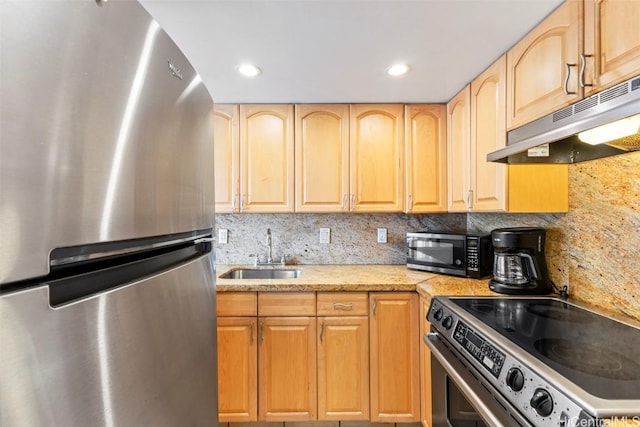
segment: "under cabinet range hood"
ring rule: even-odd
[[[510,163],[553,163],[570,164],[640,150],[640,75],[625,82],[591,96],[551,114],[508,132],[506,147],[488,154],[487,161]]]

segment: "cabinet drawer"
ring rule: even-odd
[[[316,297],[315,292],[258,292],[258,316],[314,316],[316,313]]]
[[[319,292],[317,295],[317,312],[318,316],[342,316],[367,315],[368,311],[368,297],[366,292]]]
[[[216,294],[217,302],[217,315],[222,317],[239,316],[257,316],[257,292],[225,292]]]

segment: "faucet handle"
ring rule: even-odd
[[[253,265],[257,267],[260,262],[260,258],[258,254],[250,254],[248,255],[251,259],[252,256],[254,258]]]
[[[289,254],[283,254],[281,257],[280,263],[283,265],[286,265],[287,258],[291,257],[291,255]]]

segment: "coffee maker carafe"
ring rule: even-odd
[[[547,294],[552,292],[552,286],[549,278],[544,254],[545,238],[545,230],[541,228],[518,227],[497,229],[492,231],[492,239],[494,250],[494,266],[493,277],[489,282],[489,289],[499,293],[519,295],[528,294]]]

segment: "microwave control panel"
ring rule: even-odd
[[[477,272],[479,271],[479,251],[480,239],[475,236],[466,236],[466,250],[467,266],[467,270]]]

